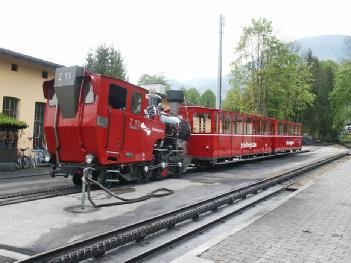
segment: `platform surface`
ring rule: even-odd
[[[245,186],[269,177],[275,176],[281,173],[338,153],[344,152],[345,148],[335,147],[315,147],[312,151],[276,158],[252,162],[246,162],[224,166],[220,166],[207,170],[194,171],[186,174],[181,178],[174,178],[142,184],[130,185],[124,185],[114,190],[115,193],[128,198],[133,198],[150,192],[158,188],[166,187],[176,191],[172,195],[160,198],[155,198],[139,203],[101,208],[88,213],[77,213],[72,210],[80,206],[81,194],[75,194],[4,206],[0,207],[0,256],[0,262],[9,262],[4,257],[20,258],[20,256],[27,256],[45,251],[78,241],[164,213],[202,200],[215,195]],[[9,180],[0,180],[0,193],[12,192],[35,189],[48,185],[64,183],[64,178],[51,178],[47,175]],[[93,191],[92,196],[97,203],[114,202],[115,200],[102,191]]]
[[[254,222],[201,253],[197,258],[197,262],[351,262],[351,159],[320,178],[312,185],[302,191],[285,203]],[[179,259],[175,262],[188,261],[185,256],[183,260]]]

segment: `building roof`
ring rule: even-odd
[[[20,59],[30,62],[48,67],[55,69],[61,67],[63,67],[63,65],[61,65],[47,61],[37,58],[27,55],[9,50],[8,49],[0,48],[0,54],[8,55],[9,56]]]

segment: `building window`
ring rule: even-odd
[[[11,71],[18,71],[18,65],[16,64],[11,64]]]
[[[48,72],[46,71],[42,71],[42,78],[43,78],[47,79],[48,77]]]
[[[3,97],[3,108],[2,113],[6,115],[17,119],[18,117],[18,103],[19,99],[12,97]]]
[[[36,149],[43,149],[45,144],[44,140],[43,125],[44,119],[45,103],[40,102],[36,102],[35,105],[35,113],[34,122],[33,141],[33,148]]]

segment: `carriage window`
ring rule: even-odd
[[[252,122],[252,118],[247,118],[246,121],[246,134],[252,134],[253,132]]]
[[[126,103],[127,95],[127,91],[126,89],[113,84],[111,84],[109,88],[109,95],[108,102],[110,106],[114,109],[122,110],[126,110]]]
[[[231,133],[230,122],[230,116],[228,115],[227,114],[225,118],[224,129],[224,133],[228,134]]]
[[[283,134],[283,125],[284,124],[280,123],[278,125],[278,134],[281,135]]]
[[[267,133],[265,134],[270,135],[274,133],[272,132],[273,130],[272,122],[271,121],[267,121]]]
[[[85,99],[85,104],[90,104],[94,103],[95,99],[95,95],[93,91],[93,87],[91,81],[84,81],[83,87]]]
[[[257,119],[255,121],[255,126],[256,126],[255,130],[255,134],[258,135],[262,134],[261,133],[261,122],[262,124],[261,120]]]
[[[218,120],[218,113],[214,113],[214,123],[215,133],[218,133],[217,118]]]
[[[131,108],[132,112],[136,114],[140,114],[141,112],[141,95],[139,93],[135,92],[134,92],[131,99]]]
[[[194,113],[193,116],[193,132],[200,133],[210,133],[211,131],[211,119],[210,114],[206,113]]]
[[[242,117],[240,116],[236,116],[234,117],[233,128],[233,133],[236,134],[242,134]]]
[[[218,119],[218,131],[219,133],[223,133],[223,124],[224,126],[223,122],[224,118],[224,114],[222,113],[220,113],[220,115]]]
[[[295,128],[295,135],[300,135],[300,126],[297,125]]]
[[[289,124],[288,127],[288,135],[293,135],[293,131],[292,128],[293,130],[292,124]]]

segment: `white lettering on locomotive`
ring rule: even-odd
[[[146,126],[144,122],[142,122],[140,126],[146,133],[148,136],[151,134],[151,130]]]
[[[152,131],[159,132],[157,133],[162,133],[165,132],[161,129],[152,127]]]
[[[137,119],[130,118],[129,127],[132,129],[138,129],[136,130],[140,129],[141,123],[140,125],[141,121]]]
[[[257,143],[255,142],[242,142],[241,144],[241,148],[253,148],[257,147]]]
[[[290,146],[294,145],[294,141],[286,141],[286,145],[289,146]]]

